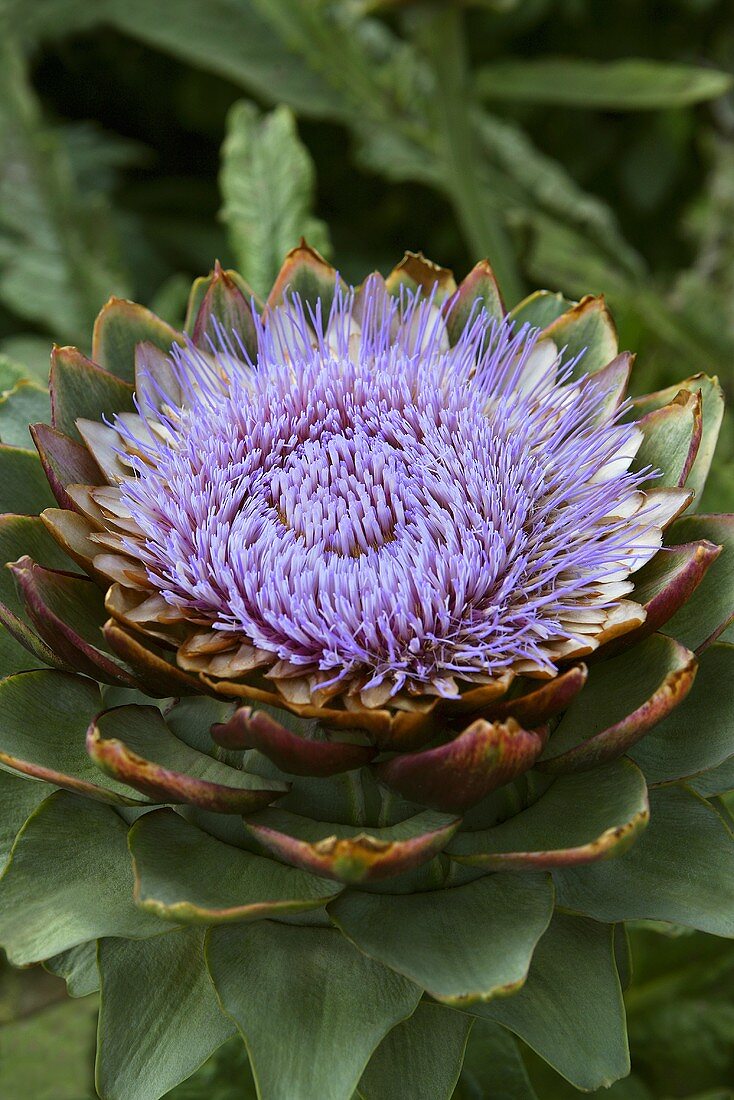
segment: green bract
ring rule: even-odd
[[[734,518],[696,512],[723,414],[717,381],[700,375],[631,404],[645,439],[635,462],[661,470],[657,485],[679,492],[684,513],[667,525],[664,547],[636,574],[632,600],[647,612],[620,632],[610,631],[585,664],[572,654],[549,681],[518,677],[408,710],[289,699],[255,676],[225,675],[169,631],[165,619],[144,620],[123,569],[113,585],[99,543],[102,474],[87,422],[134,410],[136,355],[166,371],[165,352],[185,338],[141,306],[113,298],[96,321],[91,360],[72,347],[53,349],[50,423],[32,424],[33,452],[21,425],[48,414],[45,391],[20,381],[0,402],[0,571],[0,869],[0,942],[16,966],[44,961],[77,996],[101,988],[97,1083],[105,1100],[156,1100],[184,1079],[237,1031],[244,1039],[261,1100],[446,1100],[453,1095],[472,1024],[510,1074],[516,1072],[513,1032],[578,1088],[593,1091],[630,1070],[620,978],[620,921],[642,919],[675,923],[734,938],[734,841],[726,798],[734,780],[734,721],[729,703],[734,647],[721,638],[734,615]],[[511,313],[573,356],[584,349],[583,371],[607,371],[614,408],[623,398],[630,366],[601,297],[575,303],[538,291]],[[498,318],[505,312],[489,265],[480,263],[457,289],[450,273],[410,253],[385,281],[387,293],[422,287],[446,310],[448,338],[454,344],[479,301]],[[249,288],[236,273],[217,269],[193,286],[185,334],[202,349],[221,325],[255,348]],[[288,255],[265,308],[275,309],[289,287],[310,304],[333,297],[335,272],[304,244]]]

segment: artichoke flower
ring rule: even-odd
[[[30,425],[36,450],[0,445],[5,507],[1,520],[0,787],[2,794],[0,941],[14,965],[44,962],[77,996],[101,987],[97,1088],[109,1100],[157,1100],[239,1031],[262,1100],[389,1100],[397,1095],[446,1100],[453,1094],[471,1026],[515,1034],[581,1090],[608,1084],[629,1072],[622,993],[627,967],[623,922],[653,919],[734,937],[734,844],[726,794],[734,788],[733,649],[722,637],[734,615],[734,517],[697,513],[723,410],[717,380],[700,376],[634,401],[625,396],[634,357],[622,352],[603,299],[536,292],[508,314],[486,261],[457,286],[450,272],[410,252],[386,280],[374,273],[354,290],[305,242],[290,253],[264,305],[236,273],[217,268],[194,284],[183,334],[138,305],[113,298],[98,315],[90,360],[75,348],[54,348],[50,376],[52,423]]]

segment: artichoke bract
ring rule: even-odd
[[[0,446],[2,575],[0,943],[17,966],[43,961],[77,996],[101,987],[97,1088],[109,1100],[157,1100],[239,1031],[262,1100],[390,1100],[394,1095],[449,1100],[472,1024],[511,1031],[581,1090],[609,1084],[629,1071],[621,985],[627,972],[623,921],[655,920],[734,937],[734,844],[726,795],[734,786],[733,647],[723,639],[734,614],[734,517],[697,512],[724,410],[719,383],[702,375],[634,401],[626,397],[633,356],[622,353],[604,299],[538,292],[507,313],[488,262],[479,263],[458,288],[450,272],[411,252],[386,279],[374,273],[355,289],[304,242],[289,254],[265,304],[236,273],[219,268],[193,285],[184,333],[176,331],[141,306],[113,298],[98,315],[90,359],[72,347],[53,349],[50,382],[52,423],[30,425],[36,450]]]

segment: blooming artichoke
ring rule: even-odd
[[[95,322],[91,360],[72,347],[54,348],[50,375],[51,423],[30,425],[35,448],[0,446],[2,597],[0,942],[15,965],[44,961],[77,995],[101,987],[97,1090],[108,1100],[155,1100],[193,1072],[230,1035],[242,1033],[262,1100],[448,1099],[452,1096],[472,1024],[513,1032],[581,1090],[607,1084],[629,1071],[621,988],[626,972],[624,920],[653,919],[734,937],[734,846],[725,795],[734,785],[734,733],[729,706],[734,649],[720,638],[734,615],[734,517],[697,514],[723,411],[719,385],[703,375],[640,399],[625,398],[633,356],[619,351],[604,299],[537,292],[507,314],[488,263],[479,263],[457,288],[450,272],[410,252],[386,280],[374,273],[354,290],[305,242],[289,254],[264,305],[236,273],[217,268],[194,284],[183,334],[132,302],[111,299]],[[11,391],[0,423],[25,404]]]

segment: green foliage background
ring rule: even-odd
[[[44,419],[50,341],[88,347],[94,315],[111,293],[141,300],[174,324],[182,321],[189,284],[218,259],[241,270],[258,292],[267,289],[283,253],[304,233],[354,281],[373,268],[388,271],[406,248],[417,249],[461,274],[485,254],[495,263],[509,306],[538,284],[572,296],[605,292],[620,327],[621,345],[638,350],[635,390],[667,386],[698,371],[718,374],[730,397],[734,388],[734,94],[734,8],[729,0],[482,0],[467,5],[341,0],[68,0],[0,0],[0,438],[24,447],[27,441],[4,436],[3,402],[26,402],[31,420]],[[734,1096],[734,948],[703,935],[638,928],[633,934],[633,979],[627,994],[634,1072],[603,1095],[613,1100],[720,1100]],[[0,972],[0,1094],[8,1100],[90,1100],[95,999],[64,1000],[60,981],[36,969],[24,975]],[[562,1100],[577,1093],[503,1032],[482,1035],[483,1058],[469,1052],[456,1100]],[[255,1095],[239,1045],[231,1045],[170,1096],[176,1100],[246,1100]],[[734,509],[734,431],[727,425],[704,505],[713,511]],[[501,1079],[491,1055],[505,1058]]]

